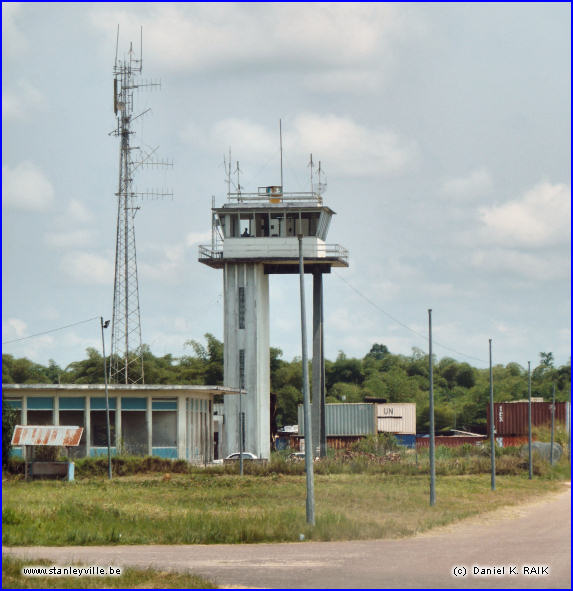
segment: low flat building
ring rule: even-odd
[[[108,385],[112,454],[151,455],[165,458],[180,459],[195,463],[208,463],[214,460],[213,413],[213,399],[215,395],[237,395],[241,390],[220,386],[162,385],[114,385]],[[107,442],[105,386],[100,384],[3,384],[2,389],[6,402],[18,412],[17,423],[23,425],[71,425],[85,428],[79,445],[72,453],[76,457],[90,457],[107,454]],[[21,455],[21,449],[15,447],[14,454]]]

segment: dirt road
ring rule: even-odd
[[[326,542],[277,544],[177,546],[124,546],[3,548],[3,552],[23,557],[45,557],[61,567],[75,561],[85,565],[152,566],[160,569],[189,570],[213,580],[223,587],[274,588],[571,588],[570,561],[570,484],[566,490],[526,505],[504,509],[408,539],[343,542]],[[492,570],[476,572],[475,568]]]

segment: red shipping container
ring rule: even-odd
[[[436,446],[440,445],[448,447],[457,447],[465,444],[476,445],[485,441],[487,436],[435,436],[435,444]],[[416,436],[416,447],[419,449],[429,448],[430,442],[430,437],[420,437]]]
[[[494,403],[494,427],[496,436],[514,435],[519,436],[523,436],[528,434],[528,402],[504,402],[502,403]],[[551,421],[551,402],[532,402],[531,405],[532,426],[550,425]],[[565,424],[566,420],[566,402],[556,402],[555,417],[555,422]],[[490,431],[490,412],[488,404],[487,409],[487,424],[488,434]]]

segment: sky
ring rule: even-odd
[[[125,56],[132,40],[137,51],[143,26],[143,80],[161,81],[161,88],[135,92],[135,112],[152,109],[134,124],[134,142],[174,162],[173,169],[146,171],[134,179],[136,189],[172,189],[175,198],[145,202],[135,216],[142,336],[155,355],[192,355],[188,340],[204,341],[205,332],[223,338],[222,272],[198,263],[198,245],[210,241],[212,195],[218,207],[227,200],[223,158],[231,148],[233,162],[239,161],[244,190],[280,183],[279,123],[282,119],[285,191],[309,191],[309,155],[320,161],[328,179],[324,202],[336,212],[327,241],[349,249],[350,266],[325,276],[325,354],[334,360],[341,350],[349,357],[363,357],[374,343],[383,343],[394,353],[410,355],[414,347],[427,352],[428,309],[432,309],[434,354],[487,367],[489,338],[493,341],[493,363],[538,364],[539,352],[552,352],[558,366],[570,360],[570,92],[571,8],[569,3],[486,4],[78,3],[2,3],[2,352],[46,364],[52,358],[62,367],[85,357],[86,347],[101,348],[99,317],[112,317],[119,144],[113,134],[113,68],[118,24],[120,57]],[[270,277],[271,341],[288,361],[301,354],[298,284],[296,276]],[[23,338],[73,324],[68,328],[28,339]],[[305,290],[310,309],[311,281]]]

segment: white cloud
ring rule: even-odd
[[[366,128],[347,118],[331,115],[304,114],[297,117],[295,121],[295,128],[297,136],[295,143],[303,153],[317,153],[327,165],[344,174],[353,175],[388,174],[404,172],[416,160],[417,149],[413,142],[406,140],[391,130]]]
[[[382,70],[363,68],[352,69],[344,68],[332,68],[324,71],[312,72],[305,75],[304,80],[304,85],[310,90],[315,92],[344,93],[362,95],[366,92],[374,91],[380,86],[383,81],[383,74]]]
[[[31,109],[39,108],[43,106],[45,102],[44,96],[40,91],[27,81],[20,79],[13,90],[5,90],[2,94],[2,120],[22,119],[27,115]]]
[[[43,355],[48,347],[53,347],[54,339],[51,335],[42,335],[28,339],[30,331],[26,322],[18,318],[7,318],[2,325],[2,342],[20,339],[26,339],[19,342],[9,343],[4,347],[4,353],[9,351],[16,357],[26,356],[29,359],[36,360]]]
[[[59,248],[84,247],[89,246],[94,241],[94,232],[90,230],[71,230],[73,231],[51,232],[47,232],[45,235],[45,241],[48,246]]]
[[[93,219],[93,215],[85,205],[81,202],[77,200],[73,199],[69,203],[66,212],[67,220],[74,223],[85,223],[90,221]]]
[[[82,251],[66,253],[61,260],[60,266],[63,272],[70,278],[83,284],[113,284],[114,272],[113,262],[111,258],[107,258],[99,255]]]
[[[467,199],[477,197],[488,193],[492,190],[493,184],[490,173],[485,168],[480,168],[463,177],[452,178],[444,181],[441,188],[441,192],[446,196],[462,199]]]
[[[405,172],[415,164],[418,153],[417,144],[392,131],[385,129],[375,129],[358,124],[350,118],[329,114],[306,113],[296,116],[284,132],[283,144],[290,155],[304,159],[311,153],[324,164],[326,170],[336,170],[336,174],[349,176],[368,175],[391,175]],[[188,128],[184,138],[188,141],[201,141],[201,137],[206,138],[204,145],[216,153],[225,153],[230,145],[233,149],[233,157],[241,161],[248,160],[259,161],[278,151],[277,131],[245,119],[229,118],[218,122],[206,133],[202,133],[196,128]]]
[[[369,60],[372,69],[380,69],[382,56],[392,53],[387,50],[394,40],[411,34],[418,35],[423,27],[418,17],[399,5],[391,4],[343,3],[338,4],[312,3],[293,4],[283,3],[261,3],[254,5],[230,4],[172,4],[150,3],[146,8],[146,15],[139,12],[135,20],[131,9],[93,8],[91,15],[92,22],[97,28],[107,31],[115,31],[116,22],[120,24],[120,30],[137,39],[140,33],[132,27],[134,21],[144,26],[146,52],[152,59],[161,60],[163,67],[187,71],[220,68],[266,69],[270,71],[302,65],[309,69],[334,66],[352,68]]]
[[[25,161],[13,168],[3,165],[2,170],[2,205],[12,209],[30,211],[44,211],[50,206],[54,199],[54,188],[41,169],[31,162]]]
[[[170,245],[150,245],[146,247],[146,254],[144,259],[139,258],[138,267],[142,276],[155,280],[170,281],[180,281],[182,274],[182,270],[186,260],[185,255],[185,246],[182,244],[172,244]],[[152,256],[156,260],[151,260]]]
[[[502,205],[479,209],[479,214],[485,228],[487,238],[498,244],[513,246],[542,247],[569,243],[570,239],[570,220],[571,216],[570,187],[564,184],[553,184],[543,181],[528,191],[519,199],[508,202]]]
[[[522,251],[514,248],[496,248],[476,250],[471,257],[471,261],[474,266],[490,273],[500,273],[504,275],[515,275],[535,280],[569,280],[570,274],[570,260],[567,255],[558,253],[545,253]]]
[[[23,320],[16,318],[9,318],[3,322],[2,327],[2,340],[7,341],[25,337],[27,330],[27,324]]]
[[[192,232],[187,234],[185,241],[186,246],[192,247],[199,244],[206,243],[210,242],[211,238],[211,232]]]
[[[18,56],[28,48],[28,42],[17,22],[18,18],[18,14],[21,10],[23,3],[17,2],[2,2],[2,43],[3,55],[13,57]]]

